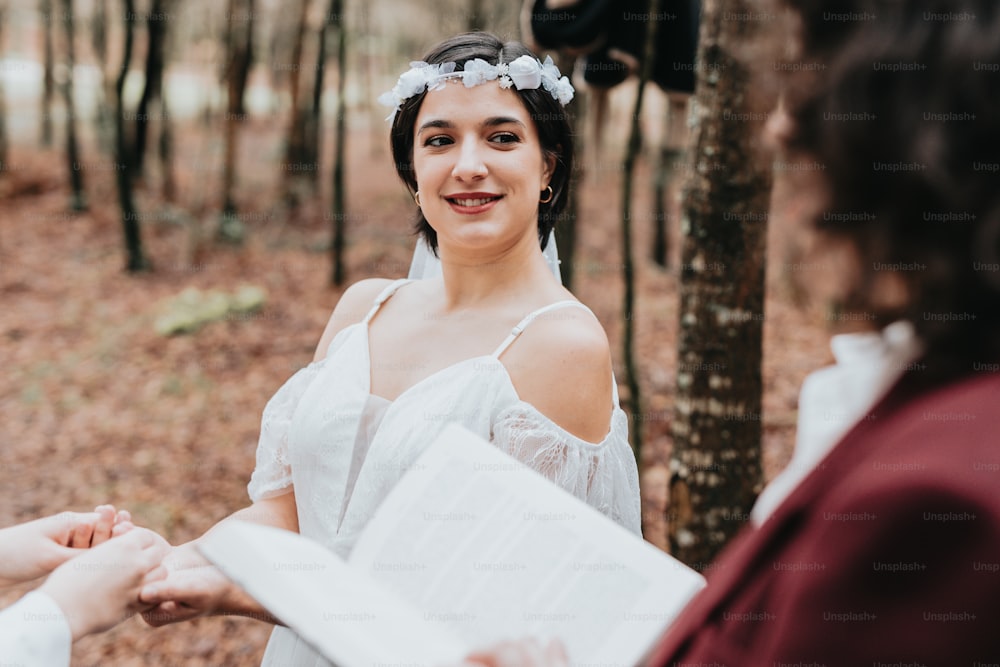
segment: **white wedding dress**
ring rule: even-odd
[[[264,410],[256,467],[248,489],[253,501],[295,490],[300,533],[346,557],[375,509],[418,456],[448,422],[457,422],[482,436],[631,531],[640,535],[640,508],[637,466],[627,440],[627,417],[618,405],[616,390],[610,431],[601,443],[588,443],[566,432],[518,396],[499,357],[536,315],[558,307],[586,307],[574,301],[562,301],[529,314],[493,354],[472,358],[450,365],[411,387],[392,402],[371,394],[368,324],[383,302],[409,281],[401,279],[384,290],[364,320],[342,329],[330,344],[326,357],[297,372],[276,392]],[[273,667],[314,667],[330,665],[286,627],[275,627],[261,664]]]

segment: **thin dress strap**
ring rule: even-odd
[[[363,322],[367,325],[371,319],[378,311],[383,303],[389,299],[399,288],[412,281],[409,279],[398,279],[385,287],[376,298],[373,303],[372,307],[364,318]]]
[[[495,358],[499,358],[514,341],[525,329],[531,322],[539,316],[553,310],[565,307],[579,307],[592,313],[588,307],[578,301],[572,300],[565,300],[553,303],[533,311],[527,315],[513,328],[511,332],[495,351],[491,354]]]

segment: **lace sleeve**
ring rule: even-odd
[[[288,457],[288,446],[287,437],[292,418],[302,396],[325,363],[325,359],[318,362],[314,362],[299,370],[286,381],[271,398],[264,408],[256,455],[256,465],[248,486],[248,493],[253,502],[282,493],[292,485],[292,477]]]
[[[620,408],[615,408],[609,433],[601,443],[590,443],[572,435],[543,415],[530,404],[521,401],[499,414],[493,428],[493,443],[501,450],[536,470],[561,487],[634,533],[641,536],[640,496],[636,462],[627,437],[627,417]]]

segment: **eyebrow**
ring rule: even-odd
[[[483,120],[482,127],[493,127],[508,124],[515,124],[525,128],[524,123],[515,117],[495,116]],[[432,129],[436,128],[443,129],[454,129],[455,125],[451,121],[444,119],[433,119],[424,123],[419,129],[417,133],[418,135],[428,129]]]

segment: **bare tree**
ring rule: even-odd
[[[125,113],[123,94],[125,81],[131,62],[134,38],[135,0],[124,0],[124,34],[123,59],[115,84],[116,113],[115,118],[115,164],[116,182],[122,219],[126,254],[126,270],[132,273],[149,270],[150,265],[143,251],[139,218],[133,199],[131,168],[133,154],[126,136]]]
[[[468,0],[468,5],[467,9],[468,13],[466,17],[466,27],[467,31],[480,31],[486,29],[486,22],[484,14],[484,5],[483,0]]]
[[[696,121],[690,153],[692,164],[684,194],[678,361],[670,484],[671,520],[669,531],[670,550],[686,563],[708,563],[743,522],[762,484],[761,447],[761,375],[766,217],[771,179],[769,167],[756,146],[761,123],[731,120],[764,117],[751,109],[751,77],[747,64],[734,54],[751,36],[755,23],[732,18],[753,15],[751,0],[706,0],[703,8],[693,115]]]
[[[643,63],[640,70],[640,79],[631,121],[630,133],[625,155],[622,183],[622,226],[624,294],[623,312],[624,316],[623,350],[629,389],[629,408],[633,417],[632,442],[637,461],[641,461],[644,420],[636,419],[642,412],[641,388],[634,351],[635,309],[635,263],[632,245],[632,196],[635,164],[641,148],[641,134],[639,119],[646,85],[652,73],[658,21],[650,21],[646,29]],[[656,15],[660,10],[662,0],[651,0],[649,10],[651,15]]]
[[[0,174],[7,169],[7,158],[9,149],[8,142],[8,136],[6,122],[6,104],[4,83],[0,79]],[[7,5],[6,0],[0,0],[0,53],[3,53],[4,35],[6,24],[6,17]]]
[[[574,144],[575,168],[570,177],[569,197],[567,203],[555,225],[554,231],[561,262],[560,267],[563,284],[572,291],[575,274],[575,261],[577,241],[576,229],[579,206],[578,186],[584,179],[583,157],[585,146],[583,133],[577,132],[576,128],[585,127],[589,93],[583,89],[576,93],[568,111]],[[576,60],[575,56],[560,51],[558,55],[558,65],[561,72],[572,75]]]
[[[335,141],[333,161],[332,228],[331,257],[332,264],[331,283],[337,286],[342,285],[346,278],[344,255],[346,216],[346,190],[344,181],[346,152],[346,107],[345,96],[347,69],[346,62],[346,21],[344,15],[346,0],[331,0],[328,21],[336,29],[337,50],[337,69],[338,75]]]
[[[311,105],[308,112],[303,111],[303,135],[302,159],[309,164],[316,165],[315,169],[305,172],[304,176],[308,177],[313,183],[314,187],[318,186],[319,164],[322,147],[322,97],[324,89],[327,54],[327,37],[333,23],[339,18],[329,11],[316,32],[315,64],[313,70]]]
[[[55,88],[53,72],[54,68],[53,11],[52,0],[40,0],[39,9],[42,19],[44,44],[43,51],[43,91],[41,103],[40,128],[42,146],[50,147],[53,141],[52,122],[52,100],[54,96]]]
[[[687,95],[679,93],[667,93],[667,107],[663,117],[664,132],[660,144],[653,182],[654,199],[654,238],[651,250],[651,257],[654,262],[665,268],[669,266],[669,223],[671,216],[669,202],[670,187],[682,156],[682,151],[674,142],[680,143],[678,138],[684,136],[687,104]]]
[[[100,76],[100,85],[99,98],[94,121],[99,144],[102,150],[110,154],[114,152],[114,122],[110,115],[109,101],[113,95],[113,81],[108,72],[108,21],[107,0],[96,0],[91,16],[91,26],[90,31],[92,48],[96,57]]]
[[[224,76],[227,92],[227,109],[225,117],[223,184],[223,211],[218,230],[219,238],[232,242],[241,241],[245,232],[238,217],[234,194],[236,175],[236,147],[239,127],[246,119],[244,97],[250,69],[253,61],[253,40],[255,9],[255,0],[229,0],[226,36],[226,61]]]
[[[132,173],[134,179],[141,180],[143,176],[148,129],[151,115],[150,107],[161,96],[164,66],[165,43],[167,38],[168,10],[171,4],[170,0],[152,0],[151,8],[146,18],[147,46],[146,52],[144,86],[135,114],[134,150]],[[168,123],[168,118],[160,118],[161,123]]]
[[[298,5],[297,22],[293,38],[293,46],[290,61],[287,65],[290,71],[290,100],[289,123],[282,169],[282,178],[285,200],[291,203],[297,203],[297,198],[293,186],[294,182],[300,181],[300,177],[310,171],[315,170],[315,162],[310,160],[307,148],[307,139],[308,111],[304,112],[301,98],[303,61],[305,50],[310,0],[300,0]]]
[[[62,0],[62,22],[64,31],[65,43],[66,70],[65,79],[60,86],[66,109],[66,147],[72,192],[71,197],[71,211],[83,211],[87,209],[86,197],[83,179],[83,172],[79,157],[79,147],[76,132],[76,116],[74,102],[75,41],[73,11],[73,0]]]

